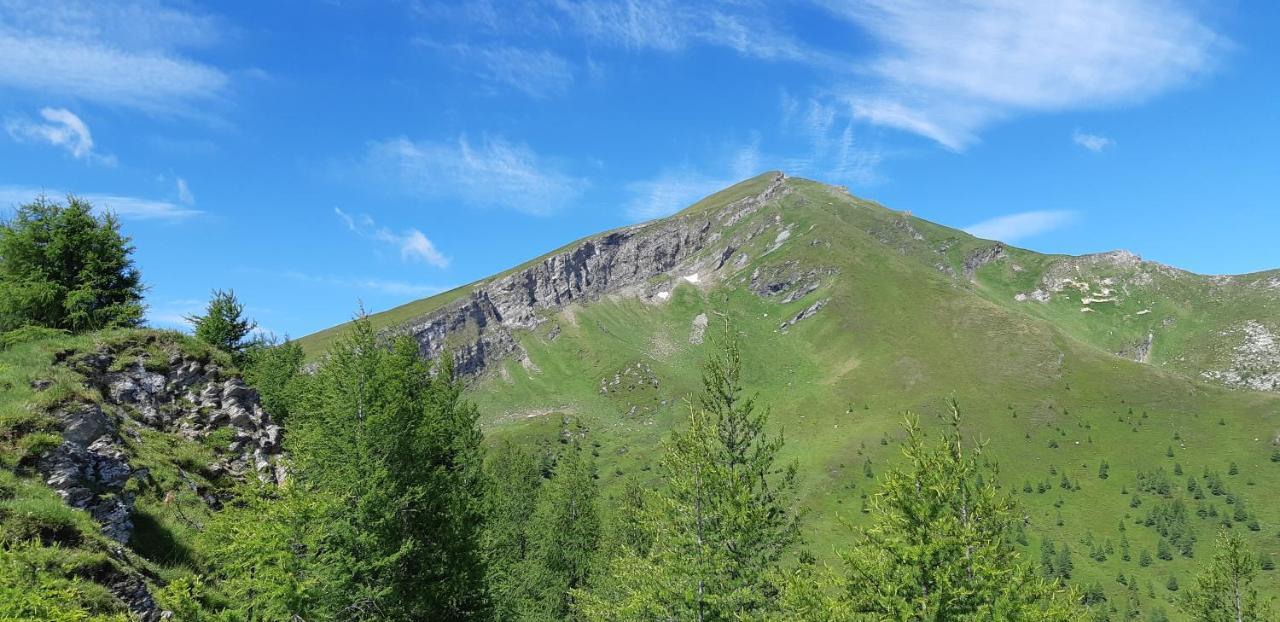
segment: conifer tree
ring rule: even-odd
[[[493,617],[498,620],[519,619],[527,605],[531,587],[526,574],[526,565],[530,550],[530,518],[534,513],[542,480],[539,463],[524,447],[505,441],[491,453],[485,464],[486,484],[485,498],[486,520],[483,537],[486,567]]]
[[[197,339],[235,356],[241,355],[250,345],[248,339],[253,330],[257,328],[257,323],[244,315],[244,306],[238,299],[233,290],[214,290],[203,315],[190,315],[185,318],[192,326]]]
[[[526,579],[532,583],[532,597],[520,620],[566,620],[570,613],[570,591],[586,587],[599,544],[600,534],[600,520],[596,504],[597,492],[594,464],[576,440],[557,460],[553,477],[542,486],[530,529],[530,553],[525,567]]]
[[[142,282],[131,256],[134,251],[129,238],[120,233],[119,221],[111,213],[95,215],[89,202],[70,195],[64,205],[40,197],[30,203],[19,206],[11,219],[0,223],[0,332],[31,325],[75,331],[138,326],[143,320]]]
[[[960,412],[952,402],[950,429],[937,444],[928,444],[918,422],[909,417],[904,451],[908,464],[887,474],[875,502],[876,523],[862,531],[858,547],[843,556],[850,570],[848,582],[852,610],[869,620],[1076,620],[1082,614],[1070,592],[1038,576],[1020,557],[1010,538],[1017,517],[1013,502],[990,485],[978,483],[980,446],[968,451],[959,432]]]
[[[334,348],[308,386],[294,417],[296,423],[286,441],[295,458],[297,482],[310,494],[328,500],[331,509],[315,526],[320,539],[313,576],[325,597],[315,618],[346,620],[470,620],[486,613],[487,603],[479,536],[483,525],[481,451],[476,409],[461,399],[461,388],[447,360],[432,370],[421,360],[416,342],[406,337],[397,340],[390,349],[380,342],[368,318],[360,317]]]
[[[798,518],[794,508],[795,466],[780,469],[775,463],[783,439],[765,434],[768,410],[757,409],[753,399],[742,395],[740,350],[730,332],[704,366],[704,393],[697,405],[690,403],[688,428],[673,433],[665,444],[660,470],[665,486],[646,495],[643,512],[648,552],[625,549],[610,561],[600,583],[589,590],[576,590],[577,610],[587,620],[627,620],[646,619],[710,621],[763,619],[776,613],[780,559],[799,541]]]
[[[1258,560],[1238,533],[1223,529],[1219,536],[1213,561],[1198,576],[1181,601],[1181,607],[1194,622],[1260,622],[1273,620],[1271,603],[1260,596],[1254,584],[1258,569]]]

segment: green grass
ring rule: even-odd
[[[830,562],[852,539],[849,525],[863,524],[862,499],[875,491],[876,477],[899,461],[904,411],[916,412],[928,426],[944,412],[944,399],[956,397],[965,411],[965,431],[999,467],[1000,482],[1026,508],[1029,559],[1035,560],[1043,538],[1071,545],[1078,586],[1098,582],[1115,603],[1123,602],[1125,587],[1114,580],[1121,571],[1140,580],[1145,607],[1159,604],[1177,618],[1164,586],[1170,575],[1188,586],[1198,564],[1209,558],[1217,521],[1192,515],[1194,556],[1138,566],[1139,551],[1156,550],[1158,535],[1140,523],[1155,497],[1131,509],[1139,471],[1180,463],[1186,475],[1220,470],[1259,522],[1259,532],[1237,523],[1257,549],[1280,557],[1280,507],[1268,501],[1280,494],[1280,465],[1269,460],[1280,419],[1280,396],[1232,390],[1200,381],[1199,371],[1222,363],[1230,348],[1220,333],[1243,319],[1280,318],[1280,302],[1267,291],[1181,272],[1157,271],[1148,284],[1130,286],[1124,301],[1082,314],[1080,300],[1059,297],[1048,304],[1015,302],[1014,295],[1035,289],[1046,272],[1074,259],[1009,248],[1007,258],[979,269],[973,284],[962,276],[965,257],[992,244],[805,180],[791,180],[792,193],[723,234],[779,217],[794,232],[782,249],[763,255],[775,234],[768,231],[743,249],[753,261],[705,289],[681,282],[663,305],[613,297],[548,315],[543,327],[517,335],[533,366],[510,361],[475,381],[468,394],[479,406],[490,443],[506,438],[529,443],[553,443],[566,415],[589,427],[606,496],[616,493],[627,477],[652,483],[663,437],[685,417],[686,400],[698,390],[699,368],[710,346],[689,344],[691,319],[704,311],[712,318],[707,337],[717,334],[719,313],[731,319],[742,345],[747,383],[772,409],[772,425],[787,438],[786,453],[800,468],[809,549]],[[788,261],[840,271],[817,291],[788,305],[753,295],[742,285],[753,269]],[[660,382],[601,394],[601,382],[643,362]],[[676,218],[698,218],[767,182],[762,176],[684,211]],[[1158,334],[1150,365],[1113,355],[1150,332]],[[823,297],[831,300],[817,315],[780,334],[778,324]],[[1079,273],[1080,280],[1131,277],[1106,266],[1091,266]],[[1087,542],[1109,541],[1116,550],[1102,562],[1090,560]],[[1261,580],[1269,594],[1280,595],[1280,572],[1266,572]],[[1120,559],[1121,524],[1131,547],[1131,561]],[[418,312],[451,302],[447,297],[416,302]],[[1178,478],[1171,497],[1186,496],[1185,475]],[[1233,460],[1243,469],[1238,477],[1224,475]],[[1103,459],[1111,465],[1107,480],[1097,477]],[[1059,487],[1064,473],[1080,490]],[[1212,498],[1220,515],[1228,506],[1222,497]],[[1146,582],[1155,585],[1155,600],[1145,598]],[[1036,493],[1034,485],[1047,479],[1052,488]]]

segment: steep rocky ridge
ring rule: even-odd
[[[545,319],[546,313],[573,303],[587,302],[610,293],[663,300],[672,280],[680,277],[694,283],[709,280],[722,270],[744,243],[781,224],[777,220],[725,239],[723,232],[787,193],[787,176],[776,172],[761,191],[733,201],[717,210],[687,214],[621,229],[586,239],[511,273],[477,284],[467,296],[392,329],[392,333],[413,335],[425,355],[435,359],[447,351],[452,355],[457,370],[470,374],[478,373],[496,360],[525,354],[513,332],[532,329]],[[786,240],[781,232],[775,246]]]
[[[1045,255],[980,238],[851,196],[846,190],[771,172],[728,189],[671,217],[586,238],[510,271],[455,291],[372,317],[389,333],[413,335],[426,356],[436,358],[448,350],[463,373],[477,374],[506,358],[529,361],[523,335],[563,309],[617,296],[662,304],[686,281],[707,292],[740,286],[775,305],[786,306],[803,301],[806,306],[783,310],[791,320],[824,295],[819,290],[883,267],[838,265],[827,258],[836,247],[871,245],[895,255],[943,274],[956,288],[971,291],[1004,307],[1051,322],[1055,327],[1107,353],[1233,387],[1271,389],[1265,356],[1246,374],[1255,381],[1238,382],[1244,327],[1280,315],[1280,277],[1277,272],[1215,277],[1198,275],[1117,251],[1080,256]],[[337,328],[301,340],[311,356],[318,355]],[[784,333],[791,327],[773,324]],[[408,315],[415,306],[425,310]]]

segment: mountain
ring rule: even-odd
[[[1202,276],[1142,259],[1124,251],[1082,256],[1048,255],[989,241],[851,196],[845,189],[770,172],[729,187],[668,218],[590,236],[485,280],[371,316],[387,334],[411,334],[429,357],[451,352],[460,370],[472,377],[469,396],[480,407],[488,438],[548,443],[560,433],[564,416],[589,428],[606,492],[630,477],[648,479],[663,435],[681,421],[709,345],[729,321],[742,346],[747,383],[772,407],[772,425],[785,432],[787,455],[799,463],[811,550],[824,559],[850,538],[845,522],[859,523],[876,474],[898,459],[904,410],[932,424],[950,397],[960,402],[968,437],[983,440],[1007,487],[1028,512],[1027,553],[1035,556],[1043,539],[1069,544],[1076,557],[1075,581],[1123,599],[1119,573],[1153,586],[1157,601],[1174,597],[1164,586],[1171,575],[1185,582],[1208,552],[1218,523],[1244,529],[1261,552],[1280,554],[1280,483],[1280,271],[1234,276]],[[300,339],[309,356],[318,358],[344,327],[338,326]],[[1164,516],[1182,513],[1188,526],[1171,531]],[[1263,582],[1280,594],[1280,576],[1268,571]],[[1166,560],[1157,555],[1162,541],[1176,551]],[[1139,564],[1143,551],[1156,555],[1151,565]]]

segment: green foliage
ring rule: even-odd
[[[89,203],[70,195],[65,206],[39,197],[34,202],[20,206],[12,219],[0,224],[0,333],[29,325],[77,331],[140,325],[143,314],[141,278],[130,257],[133,251],[129,238],[121,235],[118,222],[112,214],[95,216]]]
[[[697,406],[689,404],[688,428],[671,434],[665,445],[660,470],[665,486],[645,496],[640,522],[645,535],[632,539],[647,543],[647,551],[625,546],[610,560],[597,585],[575,592],[578,613],[587,620],[682,619],[710,621],[761,619],[778,613],[779,565],[783,556],[799,542],[798,518],[792,500],[795,478],[794,464],[780,471],[775,465],[783,439],[765,435],[768,410],[757,410],[753,399],[742,396],[740,350],[731,335],[705,363],[703,378],[704,392]]]
[[[210,576],[216,580],[218,589],[227,597],[227,612],[245,620],[313,619],[322,611],[321,604],[325,599],[321,591],[328,587],[316,573],[325,532],[322,528],[326,516],[337,511],[332,505],[333,498],[306,492],[290,484],[278,489],[268,486],[250,485],[241,490],[234,501],[213,516],[199,538],[205,565],[212,569]],[[185,598],[181,600],[188,607],[194,604]]]
[[[204,315],[191,315],[184,318],[192,325],[196,339],[237,357],[250,346],[249,336],[257,326],[256,322],[244,316],[244,307],[235,296],[234,290],[220,290],[213,290]]]
[[[484,571],[479,539],[483,524],[481,455],[475,408],[461,400],[461,387],[447,362],[431,370],[421,360],[416,343],[405,337],[384,349],[368,321],[358,320],[332,351],[316,375],[307,379],[298,407],[291,410],[294,422],[290,445],[295,457],[297,485],[323,502],[321,519],[312,527],[320,540],[310,577],[319,583],[319,618],[337,615],[354,620],[458,620],[481,615],[486,609]]]
[[[68,573],[67,559],[58,548],[47,548],[35,542],[17,542],[0,548],[0,620],[9,621],[27,620],[49,622],[125,622],[129,619],[102,587]]]
[[[298,383],[294,380],[302,370],[304,355],[300,346],[294,341],[286,340],[282,343],[250,348],[244,353],[242,365],[245,381],[257,389],[263,407],[277,423],[284,423],[288,421],[290,405],[297,400]]]
[[[492,604],[492,612],[495,619],[518,619],[529,608],[530,586],[526,572],[531,549],[531,528],[530,519],[538,505],[538,494],[542,481],[539,464],[530,453],[521,446],[506,442],[491,452],[485,464],[486,485],[485,498],[486,518],[483,539],[487,577]]]
[[[597,491],[594,468],[590,456],[575,442],[572,447],[563,452],[557,461],[553,477],[541,487],[537,507],[531,519],[529,556],[524,565],[524,580],[531,584],[532,597],[520,620],[567,620],[570,613],[570,595],[573,590],[584,588],[589,580],[600,537],[600,520],[596,504]]]
[[[853,610],[872,620],[1075,620],[1079,614],[1070,593],[1039,577],[1021,560],[1010,538],[1017,516],[1013,502],[989,484],[980,484],[980,447],[967,453],[959,432],[959,410],[951,404],[954,429],[934,446],[929,446],[917,422],[908,418],[904,451],[908,465],[888,472],[874,501],[876,522],[861,532],[857,547],[843,556],[849,569],[849,594]],[[1052,563],[1056,573],[1071,556],[1064,545]],[[1041,550],[1053,558],[1051,545]]]
[[[1261,622],[1273,619],[1271,603],[1259,595],[1255,583],[1259,567],[1258,560],[1239,534],[1224,529],[1219,535],[1213,560],[1197,577],[1180,602],[1181,608],[1194,622],[1216,622],[1226,620],[1241,622]]]

